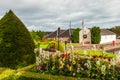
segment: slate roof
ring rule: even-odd
[[[48,35],[47,38],[53,38],[57,37],[57,30],[53,32]],[[66,30],[60,30],[60,33],[64,32]]]
[[[117,35],[115,33],[106,29],[101,29],[101,35]]]
[[[62,34],[61,32],[59,36],[62,37],[70,37],[70,31],[72,36],[72,34],[74,30],[75,29],[69,29],[65,30]]]

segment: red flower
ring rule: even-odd
[[[59,55],[61,56],[59,57],[64,57],[64,53],[63,53]]]
[[[96,59],[97,57],[97,55],[95,55],[94,54],[93,59]]]
[[[98,57],[102,59],[103,56],[101,55]]]
[[[67,58],[67,54],[64,54],[64,58],[66,59]]]
[[[70,53],[68,53],[68,56],[70,56]]]
[[[106,59],[106,57],[103,58]]]
[[[108,59],[109,63],[111,60],[109,57]]]

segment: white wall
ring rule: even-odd
[[[87,35],[87,38],[84,39],[84,44],[86,42],[90,42],[91,44],[91,34],[90,29],[86,28],[85,27],[83,31],[83,28],[81,31],[80,29],[79,36],[79,43],[82,43],[83,41],[83,34]]]
[[[111,42],[116,41],[116,35],[102,35],[101,38],[100,44],[109,42],[113,43]]]

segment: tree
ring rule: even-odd
[[[109,30],[113,32],[116,33],[117,36],[120,36],[120,26],[116,26],[112,28]]]
[[[74,30],[72,36],[72,42],[77,43],[79,42],[79,33],[80,29],[78,28]]]
[[[43,40],[42,39],[44,36],[45,35],[44,32],[39,30],[40,31],[33,31],[32,30],[31,35],[33,38],[34,39],[37,41]]]
[[[100,43],[101,39],[100,30],[100,28],[95,26],[91,29],[91,41],[93,44],[97,44]]]
[[[31,37],[30,33],[29,32],[25,26],[18,17],[14,14],[12,10],[9,11],[9,12],[5,14],[5,15],[0,21],[0,35],[1,33],[0,38],[0,66],[2,66],[12,68],[20,68],[28,65],[31,64],[35,63],[35,57],[34,48],[35,48],[33,40]]]

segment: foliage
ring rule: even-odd
[[[78,43],[79,41],[79,33],[80,29],[78,28],[74,30],[72,36],[72,42],[74,43]]]
[[[0,21],[0,66],[8,67],[13,68],[18,68],[29,65],[29,64],[33,64],[35,61],[34,46],[34,42],[25,26],[15,14],[10,10],[9,12],[5,14],[5,15]]]
[[[100,28],[95,26],[95,28],[94,26],[91,30],[91,41],[93,44],[97,44],[100,43],[101,37],[100,32]]]
[[[45,35],[44,32],[39,30],[40,31],[34,31],[34,29],[31,33],[31,34],[34,40],[35,39],[37,41],[43,40],[42,39],[44,36]]]
[[[116,26],[112,28],[109,30],[113,32],[116,33],[117,36],[120,36],[120,26]]]
[[[47,48],[52,49],[58,50],[58,41],[56,40],[52,40],[54,41],[50,41],[47,47]],[[60,41],[59,42],[59,50],[60,52],[64,52],[64,47]],[[46,45],[46,44],[43,46],[42,45],[44,44],[42,43],[41,42],[41,47],[43,47],[47,46]]]
[[[103,55],[101,55],[98,57],[95,56],[91,57],[87,58],[89,57],[82,57],[77,54],[73,54],[67,53],[69,54],[60,53],[62,54],[58,53],[53,53],[55,54],[40,54],[40,55],[38,58],[37,56],[36,69],[40,71],[36,71],[38,72],[43,73],[54,74],[52,75],[57,75],[72,76],[80,78],[84,77],[94,79],[98,79],[103,80],[103,79],[107,80],[112,79],[116,79],[118,78],[115,70],[115,64],[114,59],[107,58]]]

